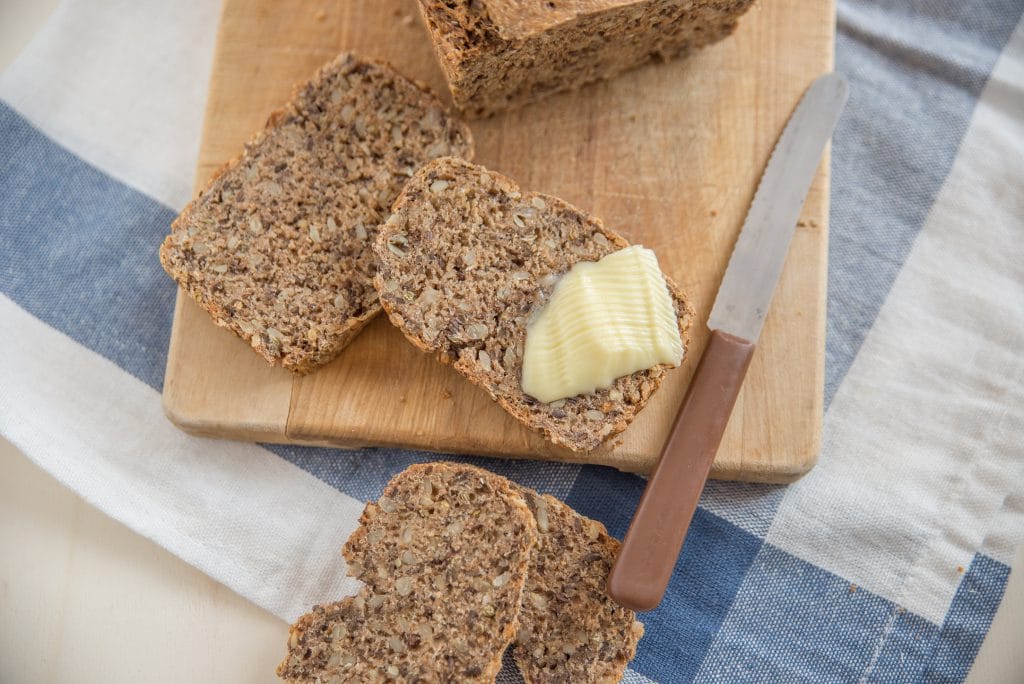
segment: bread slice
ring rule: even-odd
[[[366,583],[357,595],[326,606],[317,606],[290,629],[288,655],[278,668],[278,675],[290,682],[493,682],[502,665],[502,654],[518,632],[518,615],[537,528],[533,517],[522,496],[505,479],[473,467],[448,463],[414,465],[391,480],[378,502],[367,504],[358,527],[343,549],[351,574]]]
[[[224,166],[173,223],[159,253],[164,269],[219,324],[245,339],[260,356],[295,373],[305,373],[331,360],[380,309],[372,283],[375,266],[371,247],[375,233],[405,181],[426,161],[444,155],[471,156],[472,146],[468,128],[450,115],[434,95],[386,66],[344,53],[295,90],[292,101],[270,116],[266,128],[247,143],[241,156]]]
[[[520,626],[513,652],[514,658],[527,684],[570,683],[618,683],[634,655],[645,629],[632,611],[615,603],[606,593],[607,578],[619,548],[619,542],[608,535],[603,525],[580,515],[557,499],[517,486],[537,519],[538,534],[520,613]]]
[[[575,451],[589,451],[628,426],[659,386],[667,367],[661,365],[620,378],[610,388],[545,404],[523,393],[520,382],[527,322],[552,290],[559,276],[580,261],[594,261],[629,244],[593,217],[554,197],[521,191],[511,179],[461,160],[446,157],[427,164],[406,185],[375,244],[379,265],[375,282],[382,305],[392,321],[416,347],[434,353],[484,390],[514,417],[559,445]],[[676,309],[684,350],[694,314],[686,296],[667,278]]]
[[[587,83],[611,77],[652,59],[666,59],[681,55],[728,36],[735,29],[739,17],[748,9],[754,0],[559,0],[555,2],[525,2],[514,0],[419,0],[420,9],[456,105],[470,116],[482,116],[532,103],[554,92],[575,89]]]

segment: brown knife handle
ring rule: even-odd
[[[754,351],[754,343],[718,330],[713,332],[696,370],[659,461],[647,484],[608,580],[608,592],[619,604],[638,611],[651,610],[660,603],[679,555],[686,534]]]

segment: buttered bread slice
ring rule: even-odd
[[[561,277],[579,262],[595,262],[629,244],[595,218],[557,198],[523,191],[507,177],[459,159],[446,158],[426,164],[405,186],[374,246],[379,262],[375,283],[384,309],[409,340],[422,349],[436,354],[485,391],[514,417],[555,443],[576,451],[590,451],[629,425],[660,385],[668,366],[663,363],[617,378],[609,387],[545,403],[526,393],[521,385],[527,328],[553,292]],[[685,295],[670,279],[665,278],[676,320],[681,347],[684,351],[694,312]]]

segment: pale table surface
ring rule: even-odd
[[[10,444],[0,438],[0,682],[24,683],[51,682],[273,682],[275,666],[284,653],[287,625],[143,537],[97,511],[38,468]],[[1024,681],[1024,573],[1014,572],[1003,603],[969,679],[979,683]],[[0,0],[0,69],[7,66],[48,16],[57,0]],[[1013,565],[1024,568],[1024,552],[1021,548]]]

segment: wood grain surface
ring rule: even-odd
[[[832,1],[761,0],[749,11],[732,37],[687,59],[642,67],[614,80],[555,97],[527,109],[472,123],[479,163],[515,178],[523,187],[557,195],[598,216],[630,240],[655,249],[663,268],[691,295],[698,314],[687,357],[628,430],[591,454],[577,454],[552,446],[513,420],[480,390],[411,345],[380,316],[333,363],[304,378],[268,366],[239,339],[215,325],[187,296],[178,296],[164,388],[164,405],[169,418],[190,433],[237,439],[342,446],[388,445],[440,451],[598,463],[637,473],[651,471],[709,332],[704,325],[733,245],[771,149],[808,83],[833,67],[834,9]],[[448,96],[413,0],[346,0],[300,3],[265,0],[225,1],[197,175],[200,188],[216,168],[239,153],[244,142],[289,95],[292,87],[343,49],[383,60]],[[822,401],[827,241],[828,162],[826,157],[807,199],[764,332],[711,473],[716,478],[771,482],[793,481],[813,466],[819,449]]]

